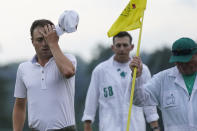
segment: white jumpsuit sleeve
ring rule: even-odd
[[[94,122],[97,108],[98,107],[99,91],[99,83],[98,70],[95,69],[92,74],[91,80],[87,94],[86,99],[84,114],[83,113],[82,121],[91,120],[92,124]]]
[[[143,109],[144,115],[145,113],[146,121],[149,123],[155,121],[157,121],[159,119],[159,115],[158,117],[156,106],[144,106]],[[137,82],[138,85],[135,86],[139,86],[141,87],[149,81],[150,81],[151,77],[150,71],[149,71],[148,67],[144,65],[143,68],[143,70],[141,78],[138,79]]]
[[[161,81],[162,73],[157,73],[159,74],[154,75],[151,79],[147,81],[147,83],[141,86],[136,86],[134,94],[134,98],[133,101],[135,105],[140,106],[155,106],[160,105],[159,99],[161,90],[161,83],[162,83]],[[141,77],[138,82],[139,82],[138,84],[141,82],[139,81],[143,81],[143,80]]]
[[[22,76],[23,78],[22,71],[22,67],[20,64],[17,71],[16,81],[15,86],[14,97],[19,98],[26,98],[27,94],[27,90],[23,81],[23,80]]]
[[[159,119],[159,115],[158,115],[156,106],[144,106],[143,109],[146,119],[147,122],[149,123],[155,121],[157,121]]]

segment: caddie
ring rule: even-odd
[[[84,113],[82,120],[84,123],[84,131],[92,131],[92,123],[94,123],[97,107],[99,111],[99,131],[125,131],[126,129],[129,107],[129,92],[131,87],[127,87],[132,79],[132,73],[129,67],[130,62],[132,59],[129,54],[133,50],[134,46],[131,35],[127,32],[121,32],[113,37],[113,44],[111,47],[114,53],[112,57],[105,61],[101,63],[96,67],[92,73],[91,80],[86,98],[86,101]],[[145,114],[147,122],[151,123],[152,128],[156,131],[159,131],[157,120],[159,119],[157,112],[156,107],[153,106],[149,107],[138,107],[133,104],[131,119],[131,126],[130,131],[146,131],[146,125],[144,115]],[[151,77],[149,70],[146,65],[143,64],[143,83],[146,83]],[[140,78],[142,72],[138,72],[137,74]]]
[[[153,76],[154,77],[145,84],[146,85],[140,86],[136,86],[134,96],[134,104],[141,106],[148,105],[154,105],[159,107],[162,113],[163,122],[165,131],[197,131],[197,80],[196,76],[197,72],[197,46],[196,42],[189,38],[184,37],[175,41],[172,46],[172,54],[169,62],[175,63],[175,66],[166,70],[160,72]],[[135,57],[131,63],[130,66],[132,70],[136,67],[140,69],[141,62],[139,57]],[[143,81],[139,76],[138,80]]]

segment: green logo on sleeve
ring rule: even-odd
[[[113,96],[113,90],[112,86],[107,86],[109,87],[103,88],[104,93],[104,97]]]

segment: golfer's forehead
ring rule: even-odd
[[[40,33],[40,31],[44,31],[44,27],[36,27],[33,32],[33,38],[37,38],[42,37],[44,36]]]

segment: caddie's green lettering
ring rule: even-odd
[[[110,86],[106,88],[103,88],[104,93],[104,97],[113,96],[113,90],[112,86]]]
[[[113,90],[112,86],[109,86],[108,88],[109,92],[109,96],[113,96]]]
[[[108,97],[108,95],[107,88],[102,89],[104,90],[104,97]]]

